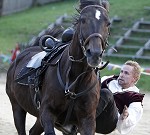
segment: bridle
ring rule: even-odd
[[[102,55],[105,49],[106,43],[106,39],[103,38],[101,34],[97,33],[94,33],[89,36],[84,40],[81,28],[81,26],[80,26],[79,40],[81,47],[83,51],[84,56],[82,58],[78,59],[74,59],[74,57],[69,54],[69,48],[68,51],[69,60],[72,61],[68,64],[70,64],[66,73],[66,80],[65,84],[64,84],[60,74],[60,69],[58,64],[57,73],[58,79],[62,88],[65,90],[65,96],[69,97],[70,101],[69,107],[67,113],[65,120],[63,124],[65,125],[68,122],[72,112],[75,102],[76,99],[86,94],[92,90],[96,85],[98,82],[99,84],[99,75],[97,71],[99,69],[90,68],[90,69],[88,68],[83,72],[79,74],[73,82],[70,82],[70,78],[69,77],[73,62],[83,62],[85,60],[86,54],[85,46],[87,45],[91,38],[96,37],[100,38],[100,39],[102,43],[102,50],[103,48]],[[91,72],[95,71],[97,75],[97,79],[93,82],[89,88],[77,93],[74,92],[76,91],[72,91],[75,89],[75,84],[80,80],[82,82],[84,77],[88,74],[86,73],[93,73]],[[100,7],[104,9],[105,10],[107,10],[103,8],[103,7],[95,5],[91,5],[86,7],[81,10],[80,15],[86,8],[93,7]],[[70,44],[69,47],[71,47]]]
[[[106,43],[105,43],[103,38],[101,34],[97,33],[95,33],[91,34],[88,38],[87,37],[85,41],[83,40],[81,39],[83,38],[80,38],[80,42],[82,50],[83,50],[83,53],[86,57],[86,51],[85,46],[87,45],[91,38],[96,37],[100,38],[100,39],[102,43],[102,48],[103,50],[101,56],[105,50]]]
[[[90,35],[85,39],[83,37],[81,26],[82,25],[80,25],[79,40],[81,45],[82,51],[83,49],[83,53],[86,57],[86,51],[85,46],[87,45],[91,38],[96,37],[100,38],[102,44],[102,48],[103,50],[101,56],[103,54],[107,45],[108,45],[107,39],[108,38],[104,39],[101,34],[97,33],[94,33]],[[92,7],[96,8],[100,8],[104,10],[105,12],[109,12],[103,7],[98,5],[90,5],[85,7],[80,11],[80,15],[85,9]],[[108,34],[109,36],[109,33]]]

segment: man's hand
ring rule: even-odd
[[[123,111],[121,115],[122,119],[122,120],[126,119],[129,115],[127,106],[125,104]]]

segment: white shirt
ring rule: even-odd
[[[123,135],[123,134],[127,134],[131,132],[141,118],[143,113],[143,108],[141,102],[134,102],[129,105],[128,110],[129,115],[126,119],[122,120],[119,113],[118,114],[118,120],[116,129],[120,132],[119,133]],[[119,92],[130,91],[138,92],[139,94],[139,90],[136,86],[130,87],[126,89],[122,89],[120,85],[119,85],[117,80],[113,80],[108,83],[108,87],[111,91],[113,93]],[[102,83],[105,79],[112,77],[113,76],[105,76],[101,78]]]

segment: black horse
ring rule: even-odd
[[[42,63],[40,70],[39,74],[43,74],[39,77],[40,83],[36,86],[19,84],[16,80],[18,76],[34,55],[42,51],[41,47],[37,46],[32,46],[25,49],[16,59],[12,64],[9,69],[7,74],[6,91],[8,95],[12,105],[13,114],[15,125],[19,135],[26,135],[25,126],[26,113],[29,113],[37,118],[36,122],[30,130],[30,135],[39,135],[43,132],[47,135],[55,135],[54,126],[63,132],[64,132],[63,127],[73,125],[78,128],[78,132],[82,135],[94,135],[96,128],[96,108],[97,108],[100,96],[100,89],[101,85],[95,73],[95,69],[101,62],[103,53],[107,45],[107,37],[108,39],[110,21],[108,15],[108,2],[99,2],[99,0],[80,0],[80,3],[78,11],[79,15],[77,16],[74,22],[74,26],[75,32],[72,40],[70,44],[61,46],[49,52],[46,57],[48,59]],[[37,103],[38,109],[35,106],[34,99],[39,99]],[[53,54],[56,57],[52,57]],[[56,64],[51,64],[54,62]]]

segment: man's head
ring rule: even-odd
[[[119,85],[123,88],[128,88],[132,86],[134,86],[135,83],[139,80],[141,73],[141,68],[139,64],[137,62],[129,60],[130,61],[125,62],[125,63],[122,67],[119,75],[118,80]]]

